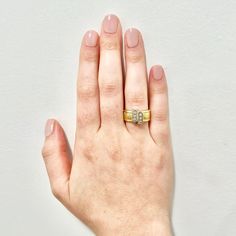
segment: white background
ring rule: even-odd
[[[71,0],[43,0],[37,1],[29,0],[0,1],[0,140],[0,236],[76,236],[81,235],[88,236],[92,234],[55,199],[51,194],[41,154],[44,124],[47,117],[54,117],[60,120],[68,134],[71,144],[73,144],[75,121],[75,90],[78,53],[82,35],[88,29],[100,30],[100,24],[105,14],[114,13],[120,17],[124,28],[137,27],[142,31],[146,46],[148,67],[157,63],[163,65],[166,71],[169,85],[171,120],[176,170],[176,183],[173,218],[174,229],[177,236],[236,236],[236,94],[236,0],[159,0],[133,1],[121,0],[117,1]]]

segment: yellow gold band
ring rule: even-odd
[[[139,124],[143,124],[141,123],[146,122],[150,121],[150,118],[151,114],[150,110],[137,110],[133,109],[135,110],[124,110],[123,113],[123,117],[125,121],[134,123]]]

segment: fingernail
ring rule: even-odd
[[[54,125],[55,121],[53,119],[49,119],[46,124],[45,129],[45,137],[47,137],[52,134],[54,129]]]
[[[86,46],[93,47],[97,45],[98,36],[96,32],[92,31],[88,31],[85,36],[85,42]]]
[[[161,80],[163,77],[164,72],[162,66],[156,65],[158,66],[154,66],[153,69],[153,75],[154,79],[159,80]]]
[[[118,25],[118,18],[114,15],[109,15],[105,17],[103,24],[103,30],[107,33],[116,33]]]
[[[127,42],[127,46],[133,48],[131,47],[136,47],[138,45],[139,41],[139,31],[135,29],[131,28],[128,31],[127,29],[126,36]]]

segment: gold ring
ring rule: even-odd
[[[123,115],[124,121],[131,122],[137,124],[142,124],[142,123],[150,121],[151,114],[150,110],[140,110],[134,109],[132,110],[125,110],[123,111]]]

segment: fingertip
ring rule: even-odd
[[[86,31],[83,37],[83,44],[88,47],[96,47],[98,44],[99,34],[94,30],[89,30],[87,31]]]
[[[165,73],[163,67],[160,65],[154,65],[150,70],[150,77],[157,81],[158,81],[162,80],[165,76]]]
[[[47,156],[47,150],[54,150],[54,148],[59,148],[63,147],[67,148],[67,146],[69,146],[67,138],[65,133],[64,130],[60,124],[56,119],[51,118],[46,121],[44,132],[45,135],[45,139],[42,152],[44,154],[43,156]],[[46,155],[45,154],[46,151]]]
[[[141,34],[137,29],[133,28],[128,28],[130,29],[126,30],[124,37],[125,39],[125,43],[126,47],[130,48],[134,48],[139,45],[140,40],[140,36]]]
[[[118,16],[114,14],[107,14],[104,18],[102,22],[102,31],[105,33],[112,34],[116,33],[119,25],[120,21]]]
[[[149,83],[150,95],[152,94],[167,93],[168,87],[167,83],[166,78],[165,72],[163,66],[159,65],[155,65],[151,67],[149,74]]]
[[[46,138],[53,134],[55,125],[55,120],[53,119],[48,119],[46,122],[44,132],[45,138]]]
[[[83,37],[80,49],[80,64],[84,62],[90,62],[96,65],[96,67],[98,63],[99,47],[99,36],[97,32],[93,30],[88,30],[90,31],[86,31]]]
[[[145,52],[144,44],[141,32],[138,29],[134,28],[128,28],[130,29],[126,30],[124,37],[125,50],[125,54],[126,62],[127,64],[132,63],[130,64],[142,63],[146,63],[146,59]],[[146,72],[146,67],[145,70]]]

